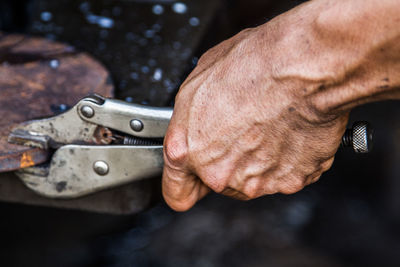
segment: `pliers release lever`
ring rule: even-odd
[[[83,99],[68,111],[57,116],[45,119],[25,122],[15,127],[9,137],[10,142],[54,151],[49,163],[19,170],[16,173],[29,188],[43,196],[54,198],[75,198],[106,189],[131,182],[156,176],[162,172],[163,162],[162,143],[173,112],[172,108],[162,108],[150,107],[132,104],[117,100],[104,98],[98,95],[93,95]],[[369,125],[360,121],[354,125],[352,129],[348,130],[343,138],[342,146],[352,146],[356,152],[365,153],[369,151],[372,137]]]

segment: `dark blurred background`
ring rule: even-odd
[[[5,203],[0,204],[0,231],[1,237],[0,266],[208,266],[400,266],[400,167],[398,163],[400,156],[400,124],[397,118],[400,113],[398,102],[373,103],[352,111],[350,124],[356,120],[369,120],[376,130],[374,151],[367,155],[355,155],[349,150],[339,150],[333,168],[317,183],[294,195],[288,196],[279,195],[265,197],[249,202],[240,202],[213,194],[206,198],[190,211],[181,214],[171,211],[160,198],[143,212],[133,215],[118,216]],[[200,0],[184,1],[162,0],[101,0],[95,1],[59,0],[0,0],[0,30],[9,33],[23,33],[68,43],[83,51],[87,51],[106,66],[111,73],[116,89],[116,97],[130,102],[160,106],[172,105],[174,97],[180,84],[195,65],[199,56],[209,48],[244,28],[259,25],[302,2],[286,0]]]

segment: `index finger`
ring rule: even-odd
[[[210,190],[193,172],[191,172],[187,164],[187,145],[185,132],[177,129],[179,127],[174,124],[172,120],[165,138],[164,145],[164,166],[162,182],[162,188],[163,196],[167,204],[173,209],[177,211],[185,211],[193,207],[195,203],[205,196]]]

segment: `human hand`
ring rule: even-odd
[[[350,108],[369,99],[362,96],[377,91],[374,82],[382,81],[381,72],[364,72],[372,86],[360,85],[357,69],[363,70],[364,60],[371,50],[358,41],[359,49],[337,37],[337,28],[331,27],[331,32],[323,30],[321,26],[329,20],[312,15],[326,9],[326,5],[334,5],[335,1],[311,1],[259,27],[246,30],[213,48],[201,57],[197,66],[181,87],[177,96],[173,115],[164,142],[163,196],[170,207],[178,211],[188,210],[211,190],[221,194],[243,200],[247,200],[274,193],[291,194],[318,180],[322,173],[331,167],[347,123]],[[362,31],[356,28],[348,40],[363,39]],[[333,84],[339,88],[335,94]],[[353,3],[343,1],[349,5]]]

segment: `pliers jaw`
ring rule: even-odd
[[[73,145],[65,145],[56,150],[52,157],[51,162],[45,165],[32,167],[15,172],[29,188],[41,195],[52,198],[74,198],[79,197],[135,181],[155,177],[161,173],[163,164],[162,155],[163,146],[95,146]]]

